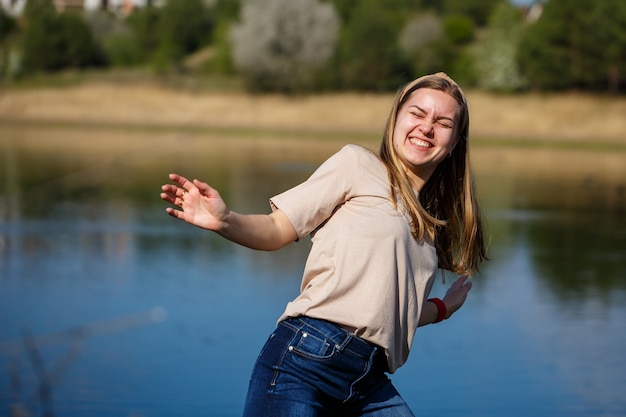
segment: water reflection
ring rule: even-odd
[[[31,357],[23,349],[25,323],[35,337],[69,327],[127,317],[159,307],[167,311],[167,321],[85,339],[51,387],[50,405],[54,415],[239,416],[250,370],[259,349],[287,301],[296,294],[309,243],[305,240],[274,253],[253,252],[166,217],[158,192],[169,171],[212,181],[232,207],[242,211],[268,211],[267,198],[304,180],[322,160],[338,149],[342,142],[287,138],[269,139],[229,133],[113,131],[90,132],[73,129],[0,128],[0,316],[4,323],[0,330],[0,415],[8,415],[10,406],[20,403],[34,414],[44,411],[36,390],[40,382]],[[491,262],[486,264],[462,313],[443,325],[420,329],[410,361],[394,377],[399,389],[415,409],[442,415],[528,415],[581,416],[626,414],[626,371],[621,352],[626,341],[626,279],[626,154],[569,150],[476,147],[472,154],[491,237]],[[72,340],[36,348],[49,371],[72,349]],[[437,282],[434,291],[442,294],[446,286]],[[376,142],[363,142],[374,149]]]

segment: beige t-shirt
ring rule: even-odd
[[[311,233],[312,247],[304,270],[300,295],[289,304],[279,320],[302,315],[334,322],[386,350],[390,373],[406,362],[419,320],[422,306],[430,291],[438,266],[436,251],[432,244],[413,239],[407,217],[395,208],[390,198],[390,187],[386,167],[374,153],[358,145],[347,145],[321,165],[307,181],[269,200],[273,209],[281,209],[291,222],[300,238]]]

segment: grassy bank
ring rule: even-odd
[[[233,131],[264,131],[268,133],[323,137],[327,134],[349,139],[351,135],[380,136],[394,94],[329,94],[301,97],[288,97],[276,95],[250,95],[231,90],[179,88],[148,82],[120,82],[91,80],[69,85],[3,89],[0,93],[0,123],[27,125],[63,125],[92,126],[103,128],[172,129],[210,130],[227,133]],[[493,143],[538,144],[613,147],[626,148],[626,97],[596,96],[576,93],[550,94],[497,95],[478,91],[469,91],[472,137],[485,142]]]

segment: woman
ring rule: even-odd
[[[469,113],[465,96],[457,84],[443,73],[421,77],[398,91],[389,116],[378,155],[356,145],[348,145],[324,162],[307,181],[271,199],[272,214],[244,215],[229,210],[217,191],[205,183],[171,174],[172,184],[162,186],[162,199],[181,208],[166,208],[171,216],[215,232],[232,241],[254,249],[275,250],[311,234],[312,246],[303,275],[300,295],[288,304],[274,331],[263,348],[252,373],[244,416],[412,416],[411,411],[385,374],[392,373],[406,361],[416,327],[447,319],[462,306],[471,287],[468,277],[486,257],[480,213],[476,200],[469,163],[468,144]],[[427,299],[439,268],[461,275],[449,288],[443,299]]]

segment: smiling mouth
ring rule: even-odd
[[[430,143],[426,141],[415,138],[409,138],[410,143],[417,147],[430,148],[434,146]]]

